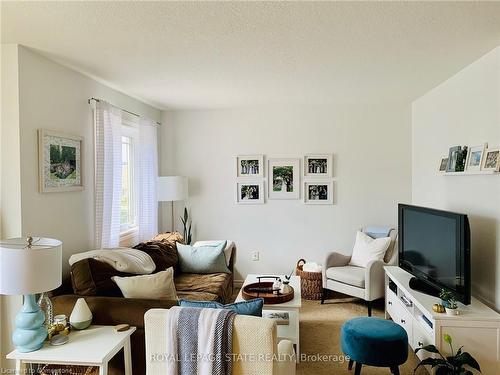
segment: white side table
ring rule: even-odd
[[[43,347],[39,350],[27,353],[22,353],[16,350],[13,351],[6,356],[7,359],[11,359],[16,361],[16,373],[21,375],[22,365],[29,363],[70,365],[93,366],[99,367],[99,375],[107,375],[108,369],[108,362],[124,347],[124,355],[125,375],[132,375],[132,365],[130,343],[130,336],[137,329],[131,326],[129,330],[122,332],[116,332],[113,326],[91,326],[85,330],[79,331],[72,331],[69,335],[69,342],[60,346],[53,346],[46,342]]]

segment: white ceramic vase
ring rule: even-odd
[[[79,298],[76,302],[69,319],[71,326],[77,330],[81,330],[85,329],[91,325],[92,319],[92,313],[87,304],[84,298]]]

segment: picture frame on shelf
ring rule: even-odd
[[[304,156],[304,176],[307,178],[315,177],[324,178],[332,178],[333,174],[333,154],[309,154]]]
[[[39,182],[39,192],[44,193],[75,191],[82,191],[84,188],[83,171],[83,161],[84,139],[83,137],[45,129],[38,129]]]
[[[500,147],[496,147],[492,148],[486,148],[483,159],[482,170],[484,171],[499,172],[500,170]]]
[[[439,173],[443,174],[446,173],[448,162],[449,159],[448,156],[445,156],[441,157],[438,169],[438,173]]]
[[[264,156],[261,154],[257,154],[255,155],[240,155],[236,156],[237,178],[264,178]]]
[[[236,188],[237,192],[236,197],[236,203],[241,204],[264,204],[264,198],[265,194],[264,189],[264,181],[238,181],[236,184]]]
[[[300,158],[270,158],[268,161],[267,172],[268,170],[268,199],[300,199]]]
[[[481,170],[486,148],[487,150],[487,143],[479,146],[470,146],[469,149],[466,161],[465,172],[477,172]]]
[[[450,147],[448,154],[448,163],[446,167],[446,172],[457,172],[457,162],[459,162],[459,159],[461,155],[462,150],[462,146],[453,146],[455,147]]]
[[[304,181],[304,204],[329,205],[333,205],[333,181],[329,180],[321,181]]]

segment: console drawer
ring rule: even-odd
[[[388,313],[394,322],[400,325],[406,330],[409,340],[411,340],[412,334],[412,321],[413,319],[411,314],[406,308],[406,307],[393,292],[389,288],[386,291],[386,308]]]
[[[430,345],[430,344],[434,345],[433,339],[425,330],[417,320],[413,320],[412,329],[413,336],[410,340],[410,346],[415,349],[422,346]],[[416,355],[422,360],[431,356],[429,352],[419,351]]]

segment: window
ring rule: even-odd
[[[122,162],[121,167],[122,176],[121,187],[120,212],[120,218],[121,240],[126,240],[126,237],[134,236],[137,229],[137,198],[136,165],[135,161],[137,160],[136,154],[137,144],[137,128],[124,121],[122,128],[121,147]]]
[[[133,158],[132,153],[133,147],[132,138],[127,136],[122,136],[122,186],[121,193],[120,216],[120,223],[122,230],[122,232],[134,226],[135,222],[134,211],[134,205],[133,177],[134,173],[133,168]]]

